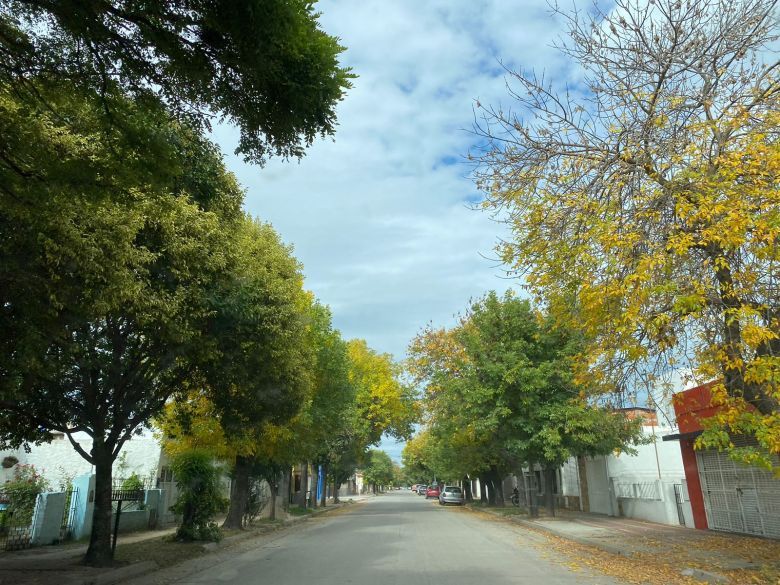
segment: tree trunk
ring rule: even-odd
[[[188,534],[193,534],[195,521],[195,508],[192,501],[186,501],[182,514],[182,519],[181,524],[177,532],[177,538],[183,538],[183,535]]]
[[[493,482],[493,478],[489,475],[487,475],[483,483],[485,484],[487,495],[487,502],[488,506],[495,506],[496,502],[496,491],[495,486]]]
[[[586,461],[584,457],[580,456],[577,459],[579,484],[580,502],[580,510],[586,512],[590,512],[589,501]]]
[[[529,516],[534,518],[538,516],[538,486],[536,480],[536,475],[533,462],[529,462],[529,500],[530,504],[529,511]]]
[[[340,502],[339,497],[339,491],[340,485],[337,478],[333,478],[333,503],[335,504]]]
[[[223,525],[224,528],[235,529],[244,529],[243,523],[249,496],[249,474],[251,462],[248,457],[240,456],[236,456],[233,477],[231,484],[230,501],[228,513]]]
[[[96,441],[92,449],[92,455],[95,465],[95,484],[94,507],[89,547],[83,560],[84,564],[96,567],[106,567],[111,565],[113,560],[113,554],[111,546],[112,518],[112,456],[109,448],[100,441]]]
[[[502,508],[505,504],[504,499],[502,479],[496,467],[491,467],[490,472],[490,477],[491,483],[494,488],[493,504]]]
[[[778,401],[765,391],[760,384],[746,381],[744,376],[746,360],[743,353],[742,327],[736,315],[744,306],[744,301],[735,290],[732,272],[725,252],[720,246],[712,245],[707,250],[713,266],[717,267],[715,273],[723,306],[722,320],[723,336],[722,350],[728,359],[721,359],[721,366],[724,378],[724,383],[728,394],[733,397],[741,397],[754,406],[764,415],[774,414],[778,408]]]
[[[487,489],[486,480],[482,477],[478,478],[480,489],[480,500],[482,504],[488,503],[487,493]]]
[[[282,478],[283,478],[281,490],[280,491],[286,495],[282,500],[282,509],[287,512],[289,509],[290,502],[292,498],[291,490],[292,488],[292,469],[287,467],[287,471],[283,474]]]
[[[278,479],[277,477],[277,481],[273,481],[269,482],[270,495],[270,499],[269,520],[276,520],[276,503],[277,497],[279,490]]]
[[[297,499],[297,503],[300,507],[305,508],[308,506],[307,497],[309,478],[308,474],[309,468],[308,462],[301,465],[301,480],[300,491]]]
[[[465,501],[469,503],[473,502],[473,498],[471,488],[471,480],[466,475],[462,481],[464,495]]]
[[[328,473],[327,465],[322,465],[322,494],[320,503],[321,507],[326,507],[327,499],[327,484],[328,486],[327,477],[327,471]]]
[[[317,496],[317,491],[319,484],[319,469],[318,465],[314,464],[311,471],[312,484],[311,489],[311,504],[312,508],[317,508],[319,504],[319,500]]]
[[[551,468],[547,467],[544,472],[545,482],[545,501],[548,513],[551,516],[555,517],[555,503],[554,482],[555,468]]]

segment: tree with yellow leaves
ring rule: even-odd
[[[646,3],[618,0],[610,13],[588,12],[558,13],[569,23],[569,36],[559,47],[578,68],[579,87],[558,89],[548,80],[533,74],[511,73],[515,98],[528,116],[522,120],[515,112],[479,107],[484,114],[479,129],[491,144],[479,157],[478,183],[486,194],[484,207],[509,223],[513,236],[500,246],[501,256],[562,325],[578,327],[590,343],[580,359],[580,380],[605,391],[652,389],[673,382],[680,371],[691,371],[700,381],[719,379],[713,390],[721,414],[713,419],[698,444],[730,449],[733,456],[771,468],[771,453],[780,453],[780,246],[780,147],[778,137],[780,83],[776,50],[770,45],[779,33],[774,0],[657,0]],[[756,438],[757,447],[737,450],[730,439],[734,433]]]
[[[348,342],[348,353],[350,361],[349,377],[356,390],[356,418],[357,434],[365,446],[378,444],[384,433],[397,438],[410,437],[412,425],[417,417],[417,405],[410,387],[405,386],[401,380],[402,369],[389,354],[380,354],[371,349],[363,339],[355,339]]]

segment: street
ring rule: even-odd
[[[569,569],[561,559],[544,558],[544,537],[506,523],[493,521],[456,507],[444,507],[407,491],[400,491],[373,498],[342,513],[313,520],[300,530],[294,530],[270,542],[260,542],[228,556],[223,555],[218,563],[174,582],[180,585],[190,585],[212,583],[298,585],[305,583],[330,584],[360,583],[367,584],[433,584],[462,585],[541,584],[616,584],[620,582],[601,575],[595,575]]]

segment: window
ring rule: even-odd
[[[167,466],[163,466],[160,468],[159,483],[169,483],[173,481],[173,473],[171,468]]]

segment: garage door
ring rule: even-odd
[[[714,450],[703,450],[696,453],[708,525],[711,529],[780,538],[780,481],[769,472],[759,468],[736,463],[725,454]],[[739,446],[747,446],[748,442],[741,440]],[[775,466],[780,464],[775,456]]]

